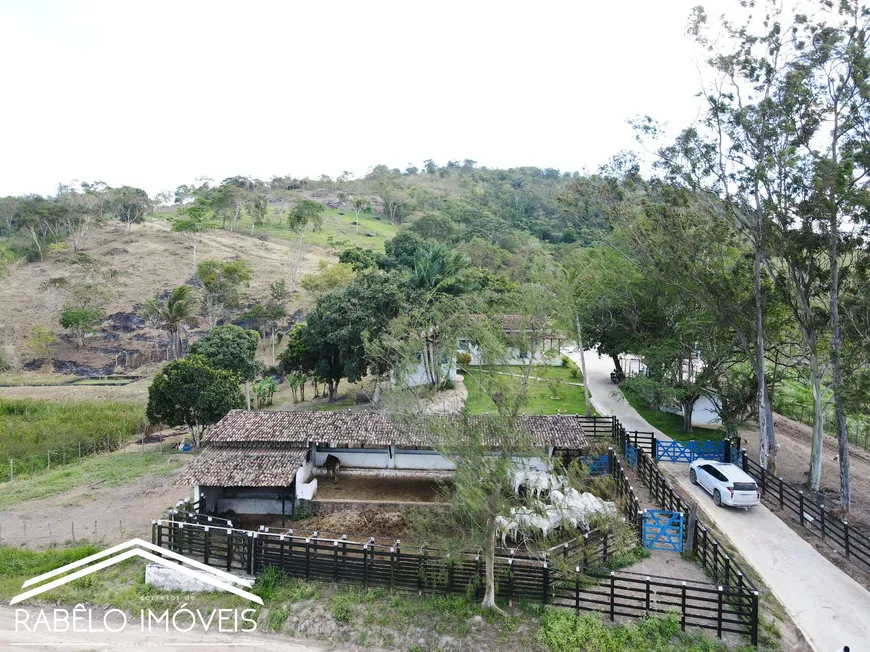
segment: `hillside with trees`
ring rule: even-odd
[[[621,353],[641,356],[646,372],[624,382],[629,397],[651,409],[671,409],[683,415],[683,431],[691,432],[693,407],[704,395],[714,400],[724,428],[733,435],[741,424],[757,422],[761,464],[774,471],[779,445],[773,426],[773,409],[805,408],[814,432],[807,487],[819,491],[825,435],[836,436],[839,473],[835,502],[849,510],[849,441],[867,444],[870,343],[870,258],[867,253],[870,98],[865,11],[848,1],[836,10],[823,4],[818,16],[791,15],[719,26],[722,36],[714,40],[704,11],[695,12],[689,30],[708,58],[707,112],[672,139],[651,117],[636,121],[638,136],[655,155],[651,168],[624,152],[592,175],[531,167],[492,170],[469,159],[411,164],[402,169],[375,164],[365,176],[200,179],[152,197],[132,185],[113,189],[100,182],[62,185],[54,196],[0,198],[2,363],[6,368],[81,373],[122,371],[184,357],[199,338],[229,324],[257,334],[257,370],[245,367],[246,405],[261,383],[285,379],[304,400],[306,384],[333,402],[342,383],[371,379],[380,389],[419,368],[431,393],[450,386],[447,372],[460,338],[494,351],[507,346],[498,325],[505,314],[525,320],[521,333],[535,333],[539,324],[612,358],[619,377]],[[499,410],[514,416],[523,406],[501,401]]]

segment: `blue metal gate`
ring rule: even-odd
[[[648,549],[669,551],[681,553],[683,549],[683,513],[660,510],[645,510],[643,524],[643,546]]]
[[[697,441],[693,440],[682,444],[674,441],[658,441],[656,443],[656,458],[661,461],[690,463],[696,459],[705,459],[726,462],[726,441],[705,440]]]
[[[625,453],[625,458],[628,464],[632,467],[637,467],[638,447],[630,444],[626,442],[624,451]]]
[[[609,454],[605,453],[597,456],[582,456],[581,461],[584,466],[586,466],[591,476],[609,475]]]

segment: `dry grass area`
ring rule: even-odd
[[[148,299],[188,281],[193,275],[192,252],[179,235],[171,231],[168,222],[150,221],[133,227],[129,234],[121,224],[113,223],[92,231],[83,251],[99,264],[117,271],[116,294],[106,309],[106,315],[134,312],[134,307]],[[58,316],[65,300],[64,290],[45,290],[47,281],[70,275],[75,265],[63,262],[70,254],[47,254],[44,261],[30,264],[19,263],[11,268],[0,286],[0,344],[10,362],[19,367],[35,357],[24,348],[33,325],[41,323],[60,336],[64,332],[58,323]],[[252,284],[243,291],[243,300],[261,299],[268,295],[268,284],[283,279],[288,280],[292,244],[285,240],[265,241],[236,233],[215,230],[204,235],[197,251],[197,260],[213,259],[226,260],[242,258],[251,265],[253,272]],[[87,338],[87,345],[79,350],[68,337],[62,337],[54,348],[53,358],[101,368],[115,360],[118,351],[147,351],[154,346],[145,329],[125,332],[108,323],[106,331]],[[315,272],[320,260],[335,260],[323,248],[307,246],[299,275]],[[303,308],[307,299],[300,293],[291,298],[287,313]]]

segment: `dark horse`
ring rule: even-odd
[[[341,464],[339,458],[329,453],[326,458],[324,466],[333,478],[335,483],[337,483]]]

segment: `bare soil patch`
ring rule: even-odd
[[[0,539],[4,545],[15,545],[31,548],[43,548],[72,543],[74,531],[76,541],[84,541],[114,544],[132,537],[140,537],[150,541],[152,519],[158,518],[178,501],[190,496],[190,487],[173,484],[173,479],[194,459],[193,455],[179,457],[182,463],[171,476],[146,475],[131,483],[119,486],[107,486],[102,482],[85,485],[43,500],[22,503],[0,513]],[[111,455],[133,455],[138,453],[115,452]]]
[[[79,348],[58,324],[58,315],[67,297],[63,290],[46,289],[46,282],[70,275],[76,266],[65,261],[71,254],[50,254],[41,262],[12,266],[0,285],[0,346],[13,363],[25,366],[34,358],[23,347],[34,324],[43,324],[60,337],[53,351],[54,367],[68,373],[86,373],[85,368],[106,373],[125,370],[117,365],[128,363],[129,355],[153,350],[155,333],[146,328],[135,312],[143,302],[189,281],[194,274],[192,252],[179,235],[172,232],[168,223],[163,221],[150,221],[133,227],[129,234],[120,223],[93,230],[83,252],[98,264],[118,271],[115,283],[116,295],[106,308],[108,319],[98,332],[87,338],[85,347]],[[223,260],[244,259],[252,266],[253,276],[250,287],[243,290],[243,303],[267,296],[269,283],[287,278],[292,247],[285,241],[266,241],[227,231],[213,231],[204,235],[197,251],[198,260],[213,259]],[[335,260],[324,249],[307,246],[299,275],[315,272],[320,259]],[[288,314],[306,306],[308,301],[304,294],[298,293],[289,300]]]
[[[806,486],[810,459],[812,428],[775,413],[774,418],[775,432],[780,445],[777,457],[777,475],[793,486],[807,490]],[[848,520],[850,524],[866,535],[870,536],[870,452],[850,444],[851,508]],[[818,498],[833,509],[838,505],[840,496],[839,485],[839,461],[834,459],[837,454],[837,441],[832,437],[826,436],[823,444],[822,469],[822,494]],[[740,430],[747,450],[754,459],[758,459],[759,447],[758,429],[745,428]]]

